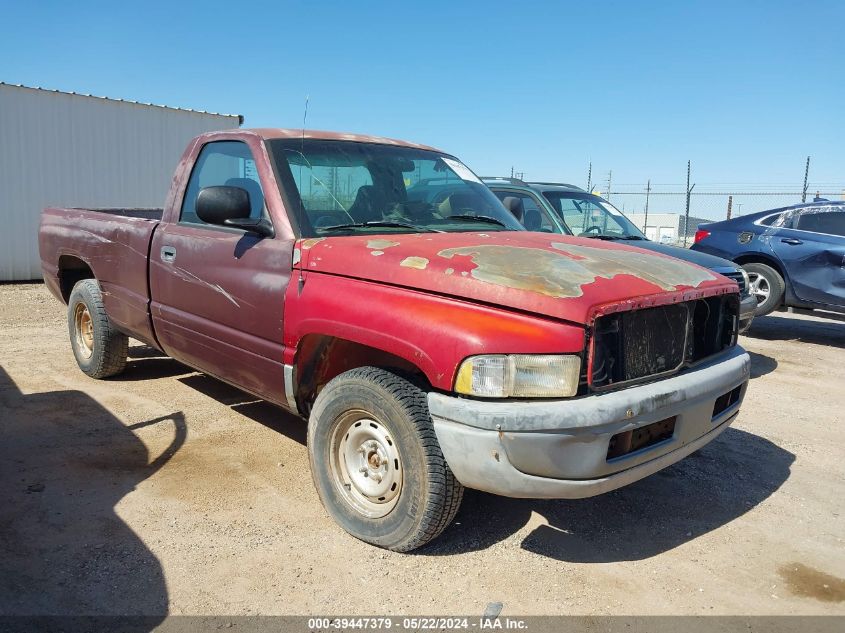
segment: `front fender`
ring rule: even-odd
[[[467,356],[489,353],[582,353],[585,342],[585,331],[583,327],[546,318],[405,288],[309,271],[303,285],[290,283],[285,304],[285,364],[293,365],[302,338],[312,334],[337,337],[384,351],[404,359],[420,369],[435,389],[451,390],[458,366]]]

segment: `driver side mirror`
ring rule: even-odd
[[[265,218],[250,218],[251,204],[249,193],[243,188],[232,186],[211,186],[200,189],[196,202],[196,213],[200,220],[208,224],[234,227],[254,232],[260,235],[269,237],[274,235],[272,226]]]

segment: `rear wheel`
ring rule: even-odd
[[[108,317],[103,304],[102,295],[98,282],[92,278],[77,282],[72,291],[68,303],[68,323],[71,345],[78,365],[83,372],[94,378],[104,378],[118,374],[124,370],[126,364],[128,351],[128,337],[115,329]]]
[[[757,300],[757,306],[755,316],[767,315],[781,305],[785,289],[784,280],[776,270],[765,264],[753,262],[742,265],[749,277],[749,291]]]
[[[395,551],[408,551],[421,546],[437,536],[451,523],[460,505],[463,489],[447,465],[436,438],[428,410],[425,392],[405,379],[382,369],[366,367],[351,370],[334,378],[320,393],[311,412],[308,429],[308,445],[312,476],[322,503],[335,521],[353,536],[372,544]]]

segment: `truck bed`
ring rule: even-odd
[[[82,208],[72,207],[70,208],[63,208],[64,211],[83,211],[128,217],[160,221],[163,214],[163,208],[144,207],[134,208]]]
[[[149,250],[152,236],[161,219],[163,210],[159,208],[62,208],[54,207],[43,210],[39,233],[39,246],[46,285],[57,298],[66,302],[73,286],[80,278],[93,277],[99,281],[107,311],[114,324],[128,335],[150,343],[155,343],[149,316],[149,291],[148,278]]]

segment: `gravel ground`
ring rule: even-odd
[[[783,313],[760,319],[741,343],[751,352],[753,378],[740,418],[719,439],[677,465],[629,487],[594,499],[571,501],[510,500],[468,490],[456,522],[435,542],[410,556],[381,551],[347,536],[327,517],[312,486],[305,446],[305,424],[284,412],[133,343],[128,371],[116,379],[95,382],[78,371],[69,347],[64,310],[40,284],[4,285],[0,294],[0,614],[449,614],[481,614],[490,603],[502,602],[502,614],[845,614],[845,451],[842,446],[845,417],[845,324]]]

